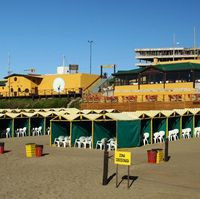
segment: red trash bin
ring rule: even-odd
[[[155,150],[147,150],[148,162],[149,163],[156,163],[156,161],[157,151]]]
[[[41,157],[43,153],[43,145],[36,145],[36,157]]]
[[[4,152],[4,142],[0,142],[0,154],[3,154]]]

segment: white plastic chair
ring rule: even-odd
[[[35,136],[36,134],[35,128],[32,128],[32,136]]]
[[[64,139],[64,141],[62,141],[63,147],[65,147],[70,146],[70,142],[71,140],[70,136],[66,136]]]
[[[182,138],[185,139],[186,139],[187,135],[187,129],[182,129]]]
[[[194,136],[196,137],[200,137],[200,127],[195,127],[194,130]]]
[[[147,132],[146,131],[143,135],[143,145],[149,144],[148,140],[149,136],[149,133]]]
[[[169,141],[170,141],[174,140],[171,138],[174,138],[174,130],[169,130],[168,133],[168,137]]]
[[[99,149],[102,150],[103,150],[103,149],[105,142],[106,138],[101,139],[99,142],[98,140],[96,144],[96,148],[97,150],[99,145]]]
[[[160,143],[164,142],[165,131],[159,131],[159,139]]]
[[[55,138],[54,143],[56,145],[59,147],[60,147],[60,145],[63,141],[64,140],[64,136],[60,136],[57,138]]]
[[[11,137],[10,132],[10,128],[6,128],[6,138]]]
[[[47,127],[47,134],[50,135],[50,127]]]
[[[85,136],[83,136],[79,137],[79,138],[75,140],[74,147],[76,147],[76,144],[78,148],[82,148],[81,147],[86,138]]]
[[[114,139],[110,139],[112,140],[108,141],[107,145],[108,147],[108,151],[112,150],[116,150],[116,143]]]
[[[189,138],[187,139],[191,138],[191,128],[186,128],[185,131],[185,137]]]
[[[91,150],[92,146],[92,136],[89,137],[86,137],[84,141],[82,143],[84,148],[87,148],[87,144]]]
[[[174,140],[178,140],[178,137],[179,129],[174,129],[174,135],[173,136]]]
[[[197,127],[198,129],[196,137],[200,137],[200,127]]]
[[[39,135],[37,136],[42,135],[42,127],[40,125],[37,129],[37,133]]]
[[[199,127],[195,127],[194,130],[194,137],[197,137],[198,135]]]
[[[160,135],[159,132],[155,132],[154,135],[153,139],[155,144],[156,143],[157,143],[158,140]]]
[[[24,127],[20,129],[20,132],[21,136],[26,136],[26,131],[27,127]]]
[[[17,129],[15,131],[16,136],[19,137],[20,137],[20,131],[21,130]]]

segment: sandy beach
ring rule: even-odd
[[[169,162],[163,162],[159,164],[147,164],[147,150],[153,148],[163,147],[163,144],[150,145],[138,148],[126,149],[132,152],[132,165],[130,168],[130,174],[135,178],[134,182],[130,180],[131,187],[127,190],[127,180],[121,180],[123,176],[127,174],[127,166],[119,166],[119,181],[122,181],[117,189],[115,186],[115,175],[111,180],[107,186],[102,186],[103,151],[96,150],[71,148],[65,148],[49,147],[49,136],[41,136],[39,137],[29,137],[21,138],[1,139],[5,144],[6,153],[0,156],[0,198],[21,198],[19,199],[46,198],[50,199],[61,198],[79,199],[88,198],[116,198],[114,199],[123,198],[163,198],[182,198],[200,198],[200,139],[196,138],[188,140],[183,140],[174,142],[170,142],[169,154],[171,157]],[[26,158],[25,153],[25,144],[31,142],[44,145],[44,156],[39,158]],[[109,161],[109,176],[112,176],[115,172],[116,167],[112,156]],[[112,151],[109,155],[113,155]]]

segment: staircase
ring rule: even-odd
[[[100,79],[92,86],[91,87],[89,90],[93,93],[98,93],[100,89],[101,85],[102,85],[108,80],[106,79],[100,78],[102,79]]]

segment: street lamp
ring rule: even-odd
[[[91,75],[92,63],[92,45],[93,41],[92,40],[88,40],[88,42],[90,45],[90,73]]]

